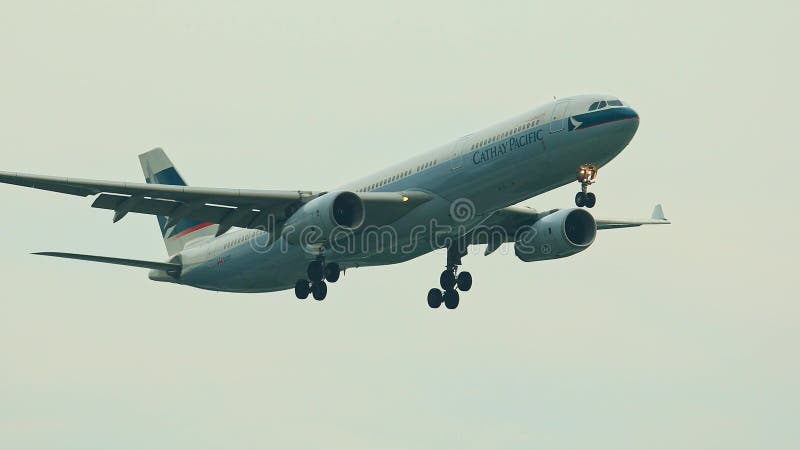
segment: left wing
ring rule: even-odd
[[[220,224],[220,235],[232,227],[267,229],[286,220],[299,206],[324,193],[310,191],[248,190],[121,182],[45,176],[5,172],[0,172],[0,183],[10,184],[84,197],[99,195],[91,207],[115,211],[114,218],[115,223],[130,212],[169,217],[170,223],[185,219],[189,219]],[[421,192],[411,191],[407,192],[356,193],[363,201],[368,212],[368,218],[380,222],[380,218],[395,219],[407,213],[417,206],[431,199],[431,195]],[[379,211],[383,214],[370,214],[370,210]]]
[[[637,220],[635,219],[596,219],[597,229],[599,230],[636,227],[643,225],[657,225],[668,224],[672,223],[664,216],[662,205],[656,204],[652,213],[650,219]]]
[[[558,209],[542,212],[527,207],[511,206],[497,211],[490,216],[471,233],[469,240],[471,244],[488,244],[485,254],[489,254],[496,250],[502,243],[513,241],[519,228],[533,223],[542,217],[558,211]],[[659,203],[654,209],[649,219],[608,219],[596,218],[595,220],[598,230],[634,227],[645,225],[654,225],[671,224],[664,215],[662,207]]]

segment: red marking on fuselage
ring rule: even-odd
[[[214,225],[214,223],[210,222],[203,222],[187,229],[176,235],[171,237],[171,239],[176,239],[204,228]]]

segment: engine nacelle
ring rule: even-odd
[[[527,231],[520,232],[515,241],[515,253],[518,258],[526,262],[555,259],[573,255],[582,251],[589,247],[594,241],[597,229],[596,223],[592,215],[587,210],[575,208],[557,211],[544,217],[530,225]]]
[[[283,227],[282,236],[294,244],[319,244],[328,242],[332,239],[341,238],[345,234],[358,228],[363,224],[365,216],[364,204],[358,195],[352,192],[341,191],[339,192],[330,192],[315,198],[302,206],[288,218]]]

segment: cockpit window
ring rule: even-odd
[[[624,106],[622,102],[616,98],[612,100],[605,100],[597,101],[591,104],[588,110],[593,111],[605,108],[609,106]]]

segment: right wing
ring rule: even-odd
[[[304,203],[322,194],[308,191],[248,190],[105,181],[24,174],[20,173],[0,172],[0,183],[4,183],[84,197],[99,195],[91,207],[115,211],[114,218],[115,223],[130,212],[169,217],[167,228],[183,219],[189,219],[220,224],[219,235],[233,227],[272,230],[280,225]],[[419,205],[431,199],[431,195],[421,192],[411,191],[407,192],[362,192],[356,193],[364,203],[371,224],[395,220]]]

